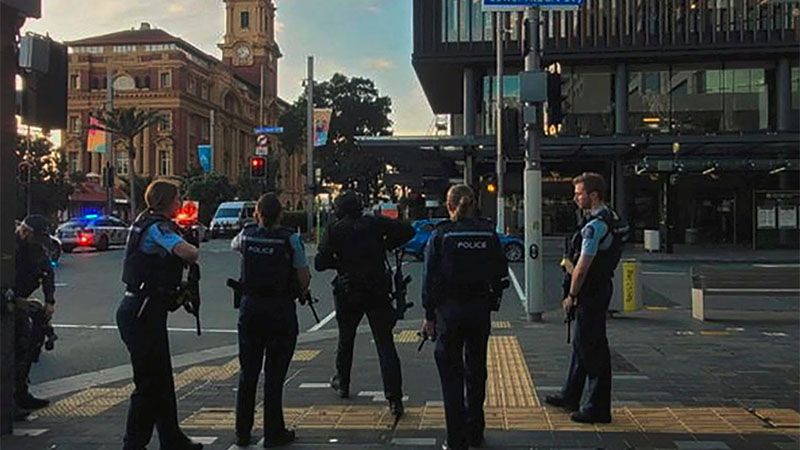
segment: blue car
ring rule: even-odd
[[[403,246],[403,251],[407,254],[411,255],[421,260],[424,254],[424,250],[431,233],[437,224],[448,219],[442,218],[435,218],[433,219],[423,219],[412,222],[412,226],[415,231],[414,237]],[[500,233],[499,237],[505,253],[506,257],[509,262],[519,262],[523,260],[524,250],[524,241],[518,237]]]

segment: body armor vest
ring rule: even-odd
[[[253,224],[246,226],[242,233],[241,249],[243,254],[241,272],[241,281],[244,292],[248,294],[265,297],[285,296],[296,294],[296,282],[292,264],[293,252],[290,241],[293,230],[283,227],[269,229]]]
[[[184,264],[182,259],[171,253],[163,257],[158,254],[150,254],[142,252],[140,248],[141,242],[147,231],[152,226],[163,226],[167,224],[172,230],[177,232],[175,224],[164,216],[147,213],[142,213],[129,230],[126,246],[123,269],[122,280],[126,285],[128,290],[132,292],[177,291],[182,279]]]
[[[570,247],[567,251],[574,266],[576,265],[580,255],[582,244],[582,238],[581,231],[588,223],[595,219],[601,220],[607,227],[606,234],[599,240],[599,247],[603,246],[604,242],[611,238],[611,243],[607,249],[598,248],[598,252],[594,257],[583,286],[594,286],[612,279],[622,254],[623,244],[627,241],[629,229],[628,224],[614,211],[607,207],[601,209],[597,214],[584,217],[578,229],[570,240]]]
[[[472,218],[455,221],[449,221],[443,222],[437,226],[438,237],[441,251],[440,255],[440,272],[443,288],[450,292],[457,292],[466,294],[485,295],[490,291],[492,283],[496,281],[495,273],[487,268],[486,264],[496,259],[496,255],[502,254],[499,239],[491,224]]]

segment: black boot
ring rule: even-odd
[[[294,441],[296,437],[294,430],[284,430],[273,437],[264,437],[264,448],[268,448],[277,447],[285,445]]]
[[[391,413],[395,418],[395,419],[399,419],[404,413],[404,407],[401,399],[394,399],[389,401],[389,406]]]
[[[338,375],[334,375],[331,379],[330,384],[331,388],[335,390],[338,396],[343,399],[349,398],[349,386],[343,385]]]

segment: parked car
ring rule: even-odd
[[[211,221],[209,231],[212,239],[223,235],[233,235],[239,232],[246,223],[252,220],[256,205],[254,201],[237,201],[235,202],[224,202],[219,205],[214,216]]]
[[[433,219],[423,219],[412,222],[412,226],[415,231],[414,237],[403,246],[404,252],[421,260],[424,255],[424,250],[431,233],[436,225],[446,220],[445,218],[435,218]],[[511,262],[518,262],[523,261],[524,255],[524,241],[516,236],[504,234],[499,234],[500,241],[508,261]]]
[[[61,249],[68,253],[79,247],[94,248],[100,251],[105,251],[112,245],[124,245],[126,242],[129,226],[125,221],[112,216],[102,216],[94,214],[90,214],[85,216],[71,219],[57,227],[57,237],[61,242]]]

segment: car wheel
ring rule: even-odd
[[[511,242],[505,246],[505,254],[507,261],[512,262],[519,262],[523,260],[524,250],[523,246],[518,243]]]
[[[63,252],[68,253],[72,253],[75,247],[74,246],[70,246],[66,245],[64,246],[62,246],[62,248]]]
[[[96,245],[96,249],[99,251],[103,251],[107,250],[109,246],[108,237],[104,235],[102,236],[101,236]]]

